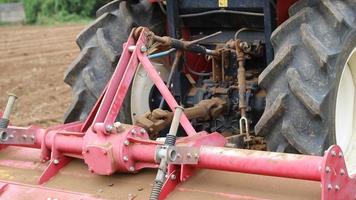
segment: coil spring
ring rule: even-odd
[[[163,182],[159,181],[154,181],[153,187],[151,192],[149,200],[158,200],[160,195],[163,184]]]
[[[165,144],[169,146],[174,146],[176,142],[176,136],[174,135],[167,135],[165,140]]]
[[[9,120],[4,118],[1,118],[0,121],[0,128],[4,128],[3,129],[7,128],[9,124]]]

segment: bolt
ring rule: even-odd
[[[22,135],[22,137],[25,141],[27,139],[27,135],[23,134],[25,135]]]
[[[340,171],[341,176],[345,175],[345,171],[346,170],[342,169]]]
[[[341,152],[339,152],[339,158],[342,158],[343,157],[343,153]]]
[[[146,46],[144,44],[143,47],[142,45],[140,49],[142,53],[146,52],[148,50]]]
[[[188,153],[187,156],[188,160],[189,159],[192,157],[191,153]]]
[[[129,159],[127,156],[124,156],[123,159],[126,163]]]
[[[326,173],[329,173],[330,171],[330,167],[328,166],[327,165],[325,169]]]
[[[181,158],[182,157],[181,154],[178,153],[177,156],[177,158]]]
[[[140,132],[141,134],[145,134],[146,133],[145,129],[141,129]]]
[[[332,185],[330,184],[328,184],[327,189],[330,191],[332,189]]]
[[[9,138],[12,139],[14,138],[14,135],[10,134],[12,135],[9,135]]]
[[[30,140],[35,140],[35,136],[33,135],[32,134],[30,138],[32,139]]]
[[[114,125],[115,128],[121,128],[122,124],[121,122],[115,122]]]
[[[172,179],[170,180],[176,180],[176,175],[174,174],[172,174],[170,178]]]
[[[123,131],[123,126],[121,122],[116,122],[115,121],[114,126],[116,129],[116,130],[118,133]]]
[[[194,155],[195,160],[196,159],[200,158],[199,157],[199,156],[196,152]]]
[[[134,172],[135,170],[135,169],[132,165],[129,169],[130,172]]]
[[[107,125],[105,128],[108,133],[112,132],[114,128],[114,126],[112,125]]]
[[[335,157],[336,156],[336,152],[334,150],[332,151],[331,152],[332,157]]]
[[[57,165],[59,164],[59,160],[58,159],[54,159],[53,162],[56,166]]]
[[[103,151],[103,154],[106,155],[109,153],[107,151]]]
[[[339,191],[340,189],[341,188],[337,185],[335,185],[335,191]]]
[[[134,129],[132,129],[131,132],[132,135],[135,135],[136,134],[136,130]]]
[[[124,143],[125,146],[127,146],[131,143],[127,140],[125,140]]]

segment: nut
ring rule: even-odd
[[[131,143],[127,140],[125,140],[124,143],[125,146],[127,146]]]
[[[336,152],[334,150],[332,151],[331,152],[332,157],[335,157],[336,156]]]
[[[129,159],[127,156],[124,156],[123,159],[126,163]]]
[[[147,48],[144,44],[143,47],[142,45],[140,49],[142,53],[147,52],[148,49]]]
[[[330,184],[328,184],[327,189],[330,191],[332,189],[332,185]]]
[[[129,169],[130,172],[134,172],[135,170],[135,169],[132,165]]]
[[[58,159],[54,159],[53,162],[53,164],[58,165],[59,164],[59,160]]]
[[[108,133],[111,133],[113,131],[114,127],[113,125],[107,125],[105,128]]]

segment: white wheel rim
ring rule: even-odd
[[[342,149],[344,153],[347,167],[349,174],[356,174],[356,47],[354,49],[348,58],[341,76],[338,89],[336,103],[335,118],[335,122],[336,142]]]
[[[151,90],[154,85],[154,84],[149,77],[142,65],[138,65],[140,66],[136,72],[132,85],[131,94],[131,116],[133,124],[135,121],[135,117],[140,116],[150,111],[149,102],[150,94]],[[162,64],[154,63],[153,63],[155,68],[160,75],[163,80],[167,81],[169,76],[169,72]]]

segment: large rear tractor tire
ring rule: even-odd
[[[97,19],[77,36],[77,43],[81,50],[80,54],[76,59],[69,67],[65,74],[64,81],[72,87],[73,91],[73,101],[65,116],[65,123],[85,120],[110,78],[116,66],[122,52],[123,45],[127,40],[132,28],[139,26],[144,26],[149,28],[157,34],[162,34],[164,29],[164,17],[159,9],[145,0],[137,1],[128,1],[116,0],[99,9],[97,13]],[[119,121],[127,123],[131,123],[132,119],[131,104],[136,102],[131,100],[131,91],[129,91],[119,115]],[[147,91],[151,90],[149,81],[136,78],[139,82],[137,87],[145,87]],[[148,94],[145,93],[138,97],[134,97],[141,100],[147,98],[146,108],[148,104]],[[158,71],[164,71],[163,67],[158,67]],[[146,85],[140,82],[146,81]],[[144,88],[137,88],[136,89],[141,90]]]
[[[146,0],[138,1],[128,1],[116,0],[102,7],[97,13],[97,19],[77,36],[77,43],[82,52],[77,58],[69,67],[65,75],[64,81],[72,87],[73,91],[73,98],[72,103],[65,116],[65,123],[85,120],[99,97],[114,71],[121,54],[123,45],[127,40],[132,28],[139,26],[146,26],[151,30],[158,34],[162,34],[164,25],[164,18],[160,10]],[[149,102],[149,92],[143,93],[131,99],[131,91],[128,92],[119,116],[119,121],[127,123],[131,123],[132,119],[131,104],[135,104],[139,99],[141,102],[141,108],[147,110]],[[150,91],[153,85],[147,77],[143,77],[142,73],[138,72],[141,77],[135,79],[139,81],[135,85],[136,90]],[[161,72],[163,76],[167,73],[164,68],[159,66],[157,70]],[[142,103],[145,98],[147,103]]]
[[[264,71],[259,78],[259,83],[267,92],[265,112],[255,127],[256,134],[263,136],[267,139],[268,150],[273,151],[299,153],[317,155],[322,155],[325,149],[335,143],[341,146],[346,156],[348,169],[356,173],[356,115],[356,97],[355,93],[356,75],[356,55],[355,51],[356,43],[356,2],[352,0],[335,1],[329,0],[301,0],[290,8],[290,18],[275,30],[271,39],[275,52],[275,59]]]

